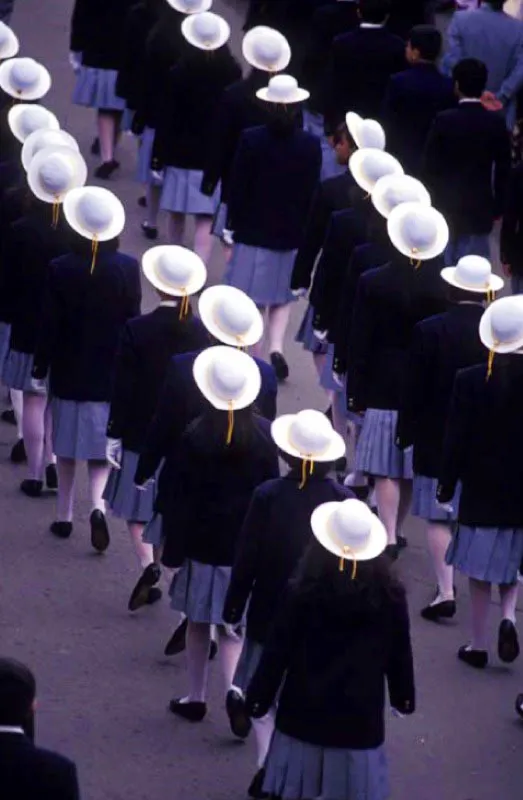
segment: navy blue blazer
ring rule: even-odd
[[[154,476],[160,466],[162,459],[166,459],[158,480],[158,488],[156,510],[161,512],[171,489],[172,478],[175,473],[180,439],[190,422],[203,413],[210,406],[196,385],[193,375],[193,364],[199,352],[193,352],[176,356],[171,360],[155,413],[146,435],[146,439],[140,455],[135,477],[136,484],[141,485]],[[256,410],[267,419],[272,420],[276,417],[277,380],[272,366],[259,359],[255,359],[261,373],[262,381],[260,394],[256,402]]]
[[[351,204],[350,193],[351,188],[356,186],[351,174],[348,170],[342,174],[328,178],[320,183],[315,193],[308,217],[304,238],[296,256],[291,281],[291,289],[296,290],[309,288],[315,264],[324,242],[332,213],[341,210],[349,208]]]
[[[321,161],[321,146],[317,137],[295,126],[281,129],[272,125],[253,128],[243,132],[235,157],[231,178],[227,227],[234,232],[234,242],[276,250],[292,250],[298,248],[303,240],[308,211],[320,177]]]
[[[510,265],[511,274],[519,277],[523,275],[523,162],[512,169],[509,177],[500,238],[501,263]]]
[[[487,381],[487,369],[485,365],[473,366],[459,372],[456,376],[445,435],[438,496],[439,502],[450,502],[459,481],[462,486],[458,516],[459,522],[467,526],[523,528],[523,461],[521,457],[523,450],[523,358],[519,355],[495,356],[492,376]]]
[[[292,470],[284,477],[269,481],[256,488],[239,537],[231,579],[224,606],[223,621],[236,625],[240,622],[247,607],[247,638],[263,644],[278,610],[287,583],[305,550],[312,540],[310,521],[312,513],[317,506],[326,502],[341,501],[354,496],[352,492],[329,477],[311,476],[300,490],[301,470]]]
[[[82,63],[88,67],[115,70],[119,69],[121,62],[121,46],[126,16],[135,0],[79,0],[75,0],[71,23],[70,44],[70,51],[82,53]]]
[[[116,84],[116,94],[125,100],[128,109],[136,110],[144,91],[143,81],[147,39],[157,20],[160,6],[159,0],[143,0],[131,6],[126,15],[122,38],[120,67],[118,73]]]
[[[423,151],[429,130],[436,115],[440,112],[456,106],[457,98],[454,92],[452,79],[443,75],[435,64],[421,63],[393,76],[389,80],[385,97],[382,118],[387,138],[387,150],[397,157],[408,174],[419,176],[421,171]]]
[[[107,436],[122,440],[124,448],[139,453],[143,446],[150,423],[154,415],[170,361],[175,355],[199,350],[210,344],[210,337],[200,320],[191,314],[181,322],[179,306],[159,306],[152,312],[130,320],[123,329],[116,358],[111,406],[107,430]]]
[[[397,444],[403,449],[414,445],[414,469],[417,474],[435,478],[439,476],[444,435],[455,376],[460,369],[485,362],[487,358],[487,351],[480,341],[478,329],[484,308],[479,302],[454,305],[446,313],[426,319],[416,325],[413,335],[406,378],[404,394],[399,411],[397,430]]]
[[[441,211],[446,218],[453,236],[490,233],[494,220],[502,214],[510,167],[510,139],[503,116],[487,110],[478,102],[459,103],[457,108],[442,112],[435,118],[428,137],[424,157],[423,176],[432,197],[433,205]]]
[[[340,123],[345,121],[345,116],[349,110],[356,112],[366,118],[380,119],[389,76],[406,68],[405,47],[403,40],[382,27],[378,28],[367,28],[361,27],[336,38],[332,46],[331,59],[327,72],[325,95],[325,133],[332,134]]]
[[[0,784],[2,788],[2,795],[5,800],[61,800],[79,800],[80,794],[76,767],[74,763],[60,754],[35,746],[26,735],[15,733],[0,733]]]
[[[368,408],[398,410],[403,396],[410,348],[415,325],[423,319],[445,311],[447,307],[445,285],[440,276],[441,259],[423,263],[418,270],[411,266],[407,259],[397,255],[395,259],[385,266],[366,272],[359,281],[353,314],[348,356],[347,387],[348,408],[359,412]]]
[[[6,276],[6,266],[7,260],[5,254],[9,245],[9,238],[12,232],[12,224],[26,214],[29,207],[26,187],[16,185],[3,188],[0,181],[0,321],[6,323],[11,313],[10,304],[7,299],[8,292],[4,287]],[[2,170],[0,165],[0,175]]]
[[[116,242],[101,243],[93,272],[91,274],[91,242],[82,239],[76,246],[76,251],[61,257],[52,262],[43,304],[40,328],[35,351],[33,376],[41,380],[50,372],[50,393],[57,398],[77,401],[110,402],[114,375],[114,361],[122,328],[128,320],[140,314],[141,292],[140,269],[136,259],[118,252]]]

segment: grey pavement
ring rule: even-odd
[[[24,469],[12,467],[7,460],[14,430],[4,424],[0,428],[0,651],[28,662],[37,672],[39,686],[38,741],[73,757],[78,763],[84,800],[145,800],[167,797],[179,800],[241,800],[253,772],[254,746],[230,741],[217,662],[211,667],[210,714],[202,725],[192,725],[171,717],[166,710],[169,699],[187,692],[183,655],[171,660],[163,657],[163,647],[177,620],[166,603],[130,616],[125,607],[137,573],[137,564],[123,523],[112,521],[112,545],[105,557],[93,556],[89,546],[84,473],[80,473],[74,536],[67,542],[57,541],[47,532],[54,513],[53,499],[29,500],[17,491]],[[458,578],[459,608],[455,623],[438,626],[421,621],[417,612],[434,590],[420,525],[411,520],[406,528],[410,544],[398,567],[409,589],[418,687],[418,712],[410,719],[387,721],[393,800],[515,800],[523,796],[523,729],[513,713],[514,698],[523,685],[519,662],[511,670],[498,665],[494,651],[499,608],[494,600],[491,621],[493,666],[481,674],[457,662],[455,652],[467,639],[468,606],[466,584]],[[12,22],[22,41],[23,53],[44,61],[55,79],[48,102],[66,129],[76,136],[85,154],[94,132],[94,114],[70,105],[73,78],[67,62],[69,18],[73,0],[18,0]],[[292,375],[281,393],[280,412],[310,406],[324,409],[326,401],[317,384],[311,361],[292,341],[303,308],[295,308],[287,342]],[[136,204],[139,188],[133,181],[135,143],[126,136],[121,150],[122,172],[110,186],[126,204],[128,221],[123,243],[126,250],[140,256],[146,246],[139,233],[140,211]],[[234,0],[215,0],[215,6],[232,24],[237,49],[241,23]],[[218,282],[224,266],[218,246],[211,266],[211,281]],[[145,287],[145,309],[155,302]]]

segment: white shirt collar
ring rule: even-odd
[[[25,735],[23,728],[16,726],[0,726],[0,734],[2,733],[17,734]]]
[[[360,28],[365,29],[377,29],[385,27],[384,26],[384,22],[379,24],[362,22],[361,24],[360,22]]]
[[[479,98],[462,98],[459,100],[459,104],[466,103],[481,103],[481,99]]]
[[[160,302],[159,306],[162,307],[170,307],[175,308],[179,305],[179,301],[173,300],[164,300]]]

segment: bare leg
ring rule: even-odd
[[[501,605],[501,615],[502,619],[507,619],[515,624],[516,620],[516,607],[518,596],[519,584],[517,583],[510,585],[500,585],[499,589]]]
[[[101,159],[103,163],[111,162],[114,158],[115,143],[117,138],[117,130],[118,116],[110,111],[99,110],[97,119]]]
[[[88,475],[89,487],[92,510],[99,510],[105,514],[106,510],[105,502],[103,499],[103,495],[111,467],[104,461],[88,461]]]
[[[195,220],[195,227],[194,250],[197,255],[201,258],[206,265],[209,263],[212,252],[214,242],[214,238],[211,232],[213,220],[210,216],[198,215]]]
[[[454,599],[454,571],[453,567],[446,564],[445,557],[448,548],[452,537],[450,527],[443,523],[429,523],[427,527],[427,543],[438,586],[438,596],[434,602],[439,602],[442,600],[450,600]]]
[[[52,415],[50,402],[48,402],[45,412],[44,425],[44,431],[45,435],[44,442],[44,460],[45,466],[56,463],[56,458],[53,452],[52,435]]]
[[[146,221],[148,226],[155,228],[157,227],[160,204],[161,191],[161,187],[155,186],[150,182],[146,186],[147,208],[147,217]]]
[[[268,330],[269,350],[270,354],[274,352],[283,353],[284,339],[290,316],[291,307],[289,303],[284,305],[269,307],[268,318]]]
[[[186,642],[187,664],[189,676],[189,694],[187,698],[188,702],[205,702],[208,676],[208,663],[210,643],[210,625],[190,622],[188,624]]]
[[[29,392],[23,392],[23,437],[27,454],[28,472],[30,480],[42,481],[44,470],[44,457],[45,415],[48,396]]]
[[[171,212],[169,215],[168,224],[168,233],[170,244],[182,245],[185,231],[185,215]]]
[[[375,493],[379,516],[387,532],[388,544],[395,544],[396,542],[398,517],[400,505],[401,490],[400,481],[381,477],[375,477]]]
[[[218,626],[219,636],[219,661],[221,668],[225,689],[227,693],[231,688],[243,645],[243,639],[239,637],[237,639],[226,634],[224,628]]]
[[[142,542],[142,536],[145,525],[141,523],[129,521],[127,524],[130,535],[133,542],[136,554],[143,570],[153,562],[153,549],[152,545]]]
[[[58,457],[57,462],[58,485],[57,504],[57,521],[71,522],[73,518],[74,488],[76,463],[75,460]]]
[[[252,720],[252,724],[256,740],[257,754],[257,764],[259,770],[264,766],[274,729],[275,725],[275,712],[272,708],[264,718]]]
[[[22,422],[23,414],[23,394],[21,390],[16,390],[10,389],[10,395],[11,401],[13,408],[17,425],[17,438],[22,440],[23,436]]]
[[[398,517],[396,529],[397,529],[397,536],[401,534],[402,528],[410,510],[412,497],[412,480],[400,480],[400,499],[398,511]]]

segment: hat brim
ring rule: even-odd
[[[386,176],[377,182],[371,195],[371,202],[381,216],[387,219],[395,208],[402,203],[396,205],[391,208],[389,204],[386,200],[386,193],[390,187]],[[418,192],[418,197],[407,202],[415,202],[428,207],[432,205],[430,195],[426,188],[416,179],[414,179],[419,186],[415,187]],[[411,176],[401,176],[407,178]]]
[[[316,539],[323,547],[335,556],[340,558],[345,557],[349,561],[368,561],[378,557],[385,549],[387,545],[387,536],[385,528],[378,518],[374,514],[368,542],[365,548],[350,554],[347,558],[344,554],[341,546],[337,544],[330,533],[331,521],[333,515],[339,506],[339,502],[332,501],[322,504],[313,511],[311,518],[311,528]]]
[[[491,326],[491,321],[493,310],[496,306],[495,302],[486,309],[481,318],[479,326],[479,334],[482,344],[489,350],[498,354],[507,354],[515,352],[523,348],[523,335],[513,342],[501,343],[497,343],[493,338]],[[518,296],[516,302],[520,302],[523,316],[523,296]],[[516,299],[515,297],[510,297],[511,300]]]
[[[346,125],[350,135],[356,143],[356,132],[358,127],[363,120],[361,116],[355,112],[350,111],[346,115],[345,119]]]
[[[230,38],[231,30],[229,25],[223,18],[219,17],[219,25],[220,29],[218,38],[210,44],[206,44],[194,35],[194,27],[197,14],[192,14],[184,19],[181,26],[182,34],[189,44],[204,51],[211,52],[218,49],[226,44]]]
[[[343,439],[338,433],[333,430],[330,444],[323,453],[313,454],[302,453],[293,446],[290,440],[290,436],[292,424],[295,420],[296,416],[292,414],[287,414],[279,417],[272,422],[271,427],[271,435],[278,448],[289,455],[301,459],[308,459],[320,463],[325,463],[334,462],[345,455],[346,449]]]
[[[210,370],[214,361],[218,355],[222,355],[229,360],[234,359],[240,363],[246,377],[245,387],[241,396],[232,401],[233,410],[239,410],[249,407],[256,401],[261,389],[261,374],[256,362],[249,356],[241,351],[222,346],[214,346],[206,349],[197,356],[193,366],[193,376],[199,390],[212,406],[218,410],[229,411],[229,400],[225,400],[213,391],[209,378]]]
[[[369,144],[364,142],[364,129],[366,120],[360,117],[357,119],[353,119],[349,128],[349,132],[355,143],[359,149],[372,149],[384,151],[386,146],[386,137],[385,132],[380,124],[376,122],[380,129],[378,133],[380,140],[379,144]],[[354,112],[348,112],[356,116]]]
[[[78,217],[78,204],[87,191],[92,195],[98,196],[102,199],[108,200],[113,210],[113,217],[110,226],[104,231],[95,233],[98,241],[108,241],[113,239],[120,235],[124,228],[125,224],[125,211],[121,202],[113,193],[106,189],[99,187],[81,187],[71,190],[66,196],[63,203],[63,209],[66,220],[70,227],[77,233],[84,238],[91,240],[95,238],[95,234],[84,226]]]
[[[286,38],[277,31],[266,26],[257,26],[246,33],[242,42],[242,55],[249,65],[261,71],[272,73],[277,73],[283,71],[289,65],[291,58],[291,48]],[[277,34],[281,41],[281,49],[280,58],[275,62],[269,66],[265,63],[257,59],[255,53],[255,44],[256,38],[263,35],[269,31],[272,35]]]
[[[142,261],[142,270],[145,277],[154,288],[163,293],[175,297],[192,296],[201,290],[207,281],[207,271],[205,265],[198,255],[191,251],[187,251],[187,258],[194,257],[190,260],[193,266],[193,271],[189,283],[184,287],[176,287],[168,283],[159,275],[158,268],[159,260],[162,254],[171,250],[173,246],[167,245],[161,245],[148,250],[143,254]]]
[[[27,179],[29,187],[35,196],[40,200],[47,203],[62,202],[67,194],[69,192],[84,185],[87,179],[88,173],[87,166],[79,151],[68,147],[51,147],[43,149],[36,154],[32,160],[27,173]],[[42,164],[52,155],[60,155],[69,160],[73,168],[74,173],[72,185],[64,191],[59,197],[48,193],[42,186],[39,176],[39,171]]]
[[[15,57],[19,51],[19,47],[20,47],[18,38],[9,26],[5,25],[5,28],[7,32],[6,38],[0,46],[0,60],[3,61]]]
[[[353,153],[349,160],[349,170],[358,186],[370,194],[380,178],[386,175],[404,175],[404,170],[400,163],[391,155],[383,151],[379,151],[374,148],[362,148]],[[365,161],[372,156],[375,156],[376,152],[382,153],[387,158],[383,159],[391,166],[389,170],[375,180],[366,175],[364,169]]]
[[[223,297],[232,296],[238,292],[243,298],[247,297],[244,293],[234,287],[218,285],[206,289],[199,298],[199,313],[201,321],[210,334],[225,345],[236,347],[249,347],[259,342],[263,335],[264,325],[262,316],[253,301],[247,298],[253,307],[253,321],[251,327],[239,340],[237,336],[225,332],[216,321],[216,309]]]
[[[23,114],[29,108],[33,109],[37,106],[23,103],[12,107],[8,113],[8,124],[12,133],[19,142],[23,144],[35,130],[26,136],[21,129],[20,121]],[[60,125],[58,119],[52,112],[42,106],[38,106],[48,113],[47,124],[43,127],[36,130],[60,130]]]
[[[57,134],[56,141],[46,145],[35,153],[34,150],[34,143],[37,139],[38,135],[42,133],[42,130],[35,131],[26,138],[23,144],[21,154],[22,164],[26,172],[28,172],[31,162],[36,155],[44,149],[52,149],[59,150],[64,147],[80,153],[79,145],[72,135],[60,129],[54,130],[50,129],[52,134]]]
[[[403,221],[406,215],[420,208],[427,210],[427,206],[419,203],[404,203],[393,209],[387,220],[387,229],[390,240],[396,250],[406,257],[419,261],[425,261],[435,258],[443,253],[449,241],[449,229],[446,221],[441,213],[432,207],[432,212],[437,221],[437,234],[436,239],[430,248],[423,251],[413,252],[406,242],[401,231]]]
[[[488,292],[498,292],[503,288],[504,282],[502,278],[492,273],[489,278],[489,283],[487,286],[479,287],[468,285],[464,285],[456,280],[457,267],[446,267],[440,271],[441,277],[450,285],[461,290],[474,293],[485,294]]]
[[[167,0],[167,3],[175,10],[183,14],[190,15],[198,13],[202,13],[210,10],[212,4],[212,0],[200,0],[200,4],[197,9],[193,8],[189,9],[179,0]]]
[[[16,90],[11,81],[11,72],[13,60],[9,59],[0,65],[0,88],[8,95],[21,101],[34,101],[42,99],[48,92],[51,87],[52,80],[50,74],[46,68],[39,64],[39,79],[36,85],[29,90],[25,90],[20,92]]]
[[[303,102],[310,97],[310,92],[299,87],[289,96],[284,99],[277,99],[271,96],[270,91],[270,87],[264,87],[256,92],[257,98],[265,102],[282,105],[289,105]]]

